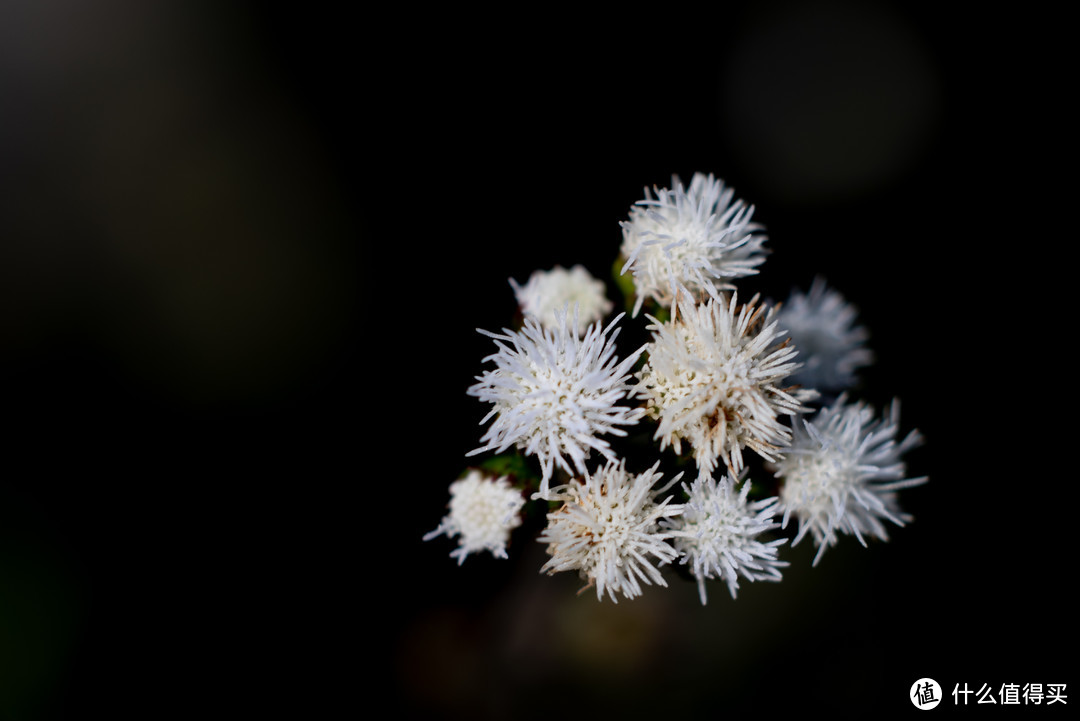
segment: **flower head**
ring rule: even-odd
[[[800,413],[811,392],[785,390],[780,384],[797,368],[795,347],[779,343],[782,334],[771,312],[757,305],[757,296],[741,307],[734,294],[729,299],[688,307],[678,320],[662,324],[652,318],[653,341],[647,345],[648,361],[638,374],[638,390],[646,397],[649,414],[660,421],[655,436],[661,439],[661,450],[670,445],[680,454],[683,440],[691,445],[700,473],[710,476],[722,460],[732,476],[738,476],[744,465],[742,449],[749,448],[768,460],[776,459],[778,450],[790,442],[790,432],[778,416]]]
[[[814,561],[816,566],[826,548],[837,543],[837,533],[853,534],[865,546],[864,535],[872,535],[882,540],[889,540],[883,519],[901,526],[912,518],[899,510],[896,490],[925,483],[926,477],[905,479],[906,467],[901,458],[902,454],[922,441],[918,431],[912,431],[902,442],[897,442],[899,423],[899,404],[894,400],[885,419],[875,419],[872,409],[862,403],[849,404],[843,394],[832,406],[824,408],[812,419],[795,426],[792,444],[775,467],[775,475],[782,480],[780,506],[783,512],[782,526],[786,527],[791,516],[798,518],[799,526],[793,547],[809,532],[819,548]]]
[[[548,514],[548,525],[539,540],[548,544],[547,552],[551,557],[540,571],[550,574],[575,569],[588,582],[586,588],[595,586],[599,600],[606,593],[617,604],[616,592],[630,599],[642,593],[640,582],[667,585],[658,569],[649,560],[649,556],[661,566],[675,559],[678,553],[665,541],[672,535],[661,530],[660,521],[674,517],[682,513],[682,505],[669,503],[670,496],[657,504],[656,497],[667,489],[653,490],[653,486],[663,475],[657,472],[659,461],[647,472],[636,475],[626,472],[624,461],[609,463],[584,481],[573,479],[569,484],[553,489],[552,500],[562,501],[562,506]],[[678,480],[680,473],[666,487]]]
[[[520,511],[526,500],[520,491],[512,487],[506,477],[493,478],[473,469],[462,479],[450,484],[449,514],[443,519],[438,528],[424,536],[425,542],[443,534],[449,537],[459,536],[459,547],[449,554],[457,558],[460,566],[468,554],[485,550],[500,558],[507,558],[506,548],[511,531],[521,524]]]
[[[677,317],[678,308],[708,297],[719,299],[718,291],[735,289],[730,280],[757,273],[756,269],[765,259],[763,227],[751,221],[754,208],[734,199],[734,191],[712,176],[696,173],[686,189],[677,177],[672,178],[673,189],[655,189],[656,198],[645,188],[645,198],[631,208],[629,219],[621,223],[623,231],[622,255],[627,259],[622,272],[632,268],[637,297],[633,314],[636,318],[646,296],[663,305],[670,305],[672,317]]]
[[[778,312],[778,319],[800,352],[801,367],[792,376],[793,381],[820,391],[843,391],[852,387],[856,379],[855,370],[873,363],[873,353],[864,346],[869,334],[864,327],[855,323],[857,311],[838,291],[827,287],[823,279],[818,277],[813,282],[807,295],[795,290]]]
[[[777,559],[778,546],[788,540],[783,538],[767,542],[759,541],[757,535],[780,526],[773,519],[778,499],[773,497],[751,503],[747,501],[751,483],[744,480],[741,492],[736,493],[731,479],[726,477],[718,484],[714,479],[700,477],[688,488],[684,487],[689,497],[682,515],[672,521],[666,521],[662,524],[673,531],[673,545],[679,553],[683,564],[689,563],[698,582],[701,604],[706,605],[706,579],[721,579],[726,582],[732,598],[736,597],[739,575],[750,581],[761,580],[780,581],[782,576],[779,569],[790,564]]]
[[[502,334],[478,331],[493,338],[499,350],[483,360],[495,362],[495,368],[484,372],[466,392],[494,405],[481,424],[495,418],[481,440],[485,445],[467,454],[472,455],[494,449],[499,453],[514,445],[539,459],[542,471],[540,495],[545,496],[556,464],[569,473],[585,473],[585,460],[593,449],[613,461],[615,457],[607,440],[597,437],[603,434],[627,435],[620,426],[632,425],[641,418],[644,410],[616,405],[632,391],[628,382],[630,370],[643,349],[639,349],[621,362],[616,358],[614,342],[619,332],[608,333],[623,315],[618,315],[606,329],[594,322],[580,337],[576,313],[571,323],[565,310],[558,312],[556,326],[544,329],[535,318],[528,317],[521,332],[504,329]]]
[[[581,322],[587,324],[603,319],[612,310],[613,304],[605,295],[606,290],[603,282],[595,278],[581,265],[575,265],[568,271],[558,265],[549,271],[534,271],[524,286],[519,285],[514,279],[510,280],[523,315],[535,316],[543,327],[554,327],[558,325],[557,312],[568,306],[578,305]]]

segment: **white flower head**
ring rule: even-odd
[[[504,329],[502,334],[478,331],[494,339],[499,351],[483,360],[495,362],[495,369],[485,371],[466,392],[494,405],[481,424],[495,418],[481,440],[486,444],[467,454],[472,455],[490,450],[502,452],[514,445],[539,459],[543,473],[539,495],[546,496],[556,464],[568,473],[585,474],[585,460],[594,449],[610,460],[616,459],[607,440],[599,437],[604,434],[626,436],[626,431],[620,427],[638,423],[645,410],[616,404],[631,394],[630,370],[642,352],[643,346],[620,363],[615,354],[615,340],[619,331],[609,332],[624,314],[618,316],[604,329],[599,322],[590,325],[582,337],[579,333],[576,309],[572,321],[565,310],[558,312],[556,326],[544,329],[535,318],[527,317],[520,332]]]
[[[663,475],[657,471],[659,461],[647,472],[636,475],[626,472],[624,461],[609,461],[604,467],[584,481],[573,479],[569,484],[553,489],[552,500],[562,501],[562,506],[547,515],[548,525],[538,540],[548,544],[547,552],[551,557],[540,571],[550,574],[574,569],[588,582],[585,588],[596,587],[598,600],[606,593],[617,604],[617,593],[631,599],[642,594],[641,582],[667,586],[657,567],[675,559],[678,553],[665,541],[672,536],[660,528],[660,521],[680,515],[683,506],[670,503],[670,496],[659,503],[655,499],[681,477],[681,472],[664,488],[654,491],[653,486]]]
[[[801,367],[792,376],[793,381],[821,391],[842,391],[852,388],[856,379],[856,369],[873,363],[873,353],[864,346],[869,334],[863,326],[856,324],[857,310],[837,291],[828,287],[823,279],[818,277],[813,282],[807,294],[794,290],[778,312],[778,319],[800,352]]]
[[[606,290],[603,282],[595,278],[581,265],[575,265],[569,271],[557,265],[550,271],[534,271],[524,286],[519,285],[514,279],[509,279],[522,314],[536,317],[543,327],[554,327],[558,325],[557,313],[568,306],[578,305],[581,323],[587,324],[601,320],[612,310],[614,304],[605,296]]]
[[[768,460],[776,460],[779,451],[790,442],[790,430],[778,417],[804,412],[803,402],[814,396],[812,391],[790,391],[780,386],[799,365],[793,360],[797,352],[793,346],[781,342],[782,335],[770,309],[757,305],[758,296],[740,307],[735,293],[727,300],[713,301],[687,308],[678,320],[662,323],[652,318],[653,341],[647,345],[648,361],[638,374],[638,391],[646,398],[649,415],[660,420],[655,437],[661,439],[661,451],[671,445],[680,454],[683,440],[690,444],[701,475],[711,475],[721,460],[734,478],[744,467],[743,448],[749,448]]]
[[[839,533],[855,535],[865,547],[865,535],[872,535],[884,541],[889,540],[883,519],[901,526],[912,518],[900,510],[897,501],[897,490],[925,483],[927,478],[904,478],[907,469],[901,458],[902,454],[922,441],[918,431],[912,431],[902,442],[897,442],[899,426],[899,404],[894,400],[885,418],[875,420],[873,410],[863,403],[849,404],[843,394],[832,406],[824,408],[811,420],[795,425],[792,443],[775,467],[775,475],[783,481],[780,496],[780,506],[783,512],[782,526],[786,527],[791,515],[798,519],[799,527],[793,547],[809,532],[819,548],[813,564],[818,563],[826,548],[836,544]]]
[[[761,580],[778,581],[782,579],[780,569],[790,564],[777,559],[778,546],[786,542],[785,538],[764,542],[756,537],[780,525],[772,519],[777,510],[778,499],[774,497],[748,503],[751,482],[744,480],[741,492],[735,492],[731,478],[725,476],[718,484],[713,478],[698,477],[689,489],[683,486],[689,497],[681,516],[662,525],[673,531],[673,545],[679,553],[683,564],[689,564],[698,584],[701,603],[706,604],[706,579],[720,579],[726,582],[732,598],[736,597],[739,576],[751,581]]]
[[[486,550],[499,558],[507,558],[506,548],[511,531],[522,523],[520,512],[525,502],[523,494],[512,486],[506,477],[492,478],[477,470],[471,470],[465,477],[451,484],[450,491],[449,514],[443,519],[438,528],[424,536],[425,541],[444,534],[448,537],[459,536],[459,547],[449,555],[457,558],[460,566],[468,554]]]
[[[754,208],[734,199],[734,191],[712,176],[695,173],[688,188],[684,188],[677,176],[672,178],[672,189],[655,189],[656,198],[645,188],[645,197],[631,208],[629,219],[621,222],[623,237],[621,252],[626,259],[622,272],[632,269],[637,298],[633,313],[636,318],[646,296],[671,309],[672,318],[677,317],[679,308],[710,297],[718,300],[718,291],[735,289],[730,280],[758,273],[757,268],[765,259],[763,227],[751,221]]]

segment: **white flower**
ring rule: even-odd
[[[655,189],[655,200],[646,187],[645,198],[631,208],[629,220],[621,222],[623,237],[621,252],[626,261],[621,273],[632,268],[637,297],[633,313],[636,318],[646,296],[663,305],[670,305],[673,319],[684,302],[689,305],[708,296],[718,300],[718,290],[734,290],[731,279],[752,275],[765,258],[763,227],[751,221],[754,208],[734,199],[734,191],[712,176],[695,173],[687,190],[676,176],[672,180],[673,189]]]
[[[603,319],[613,309],[613,304],[605,295],[606,290],[603,282],[595,278],[581,265],[575,265],[568,271],[558,265],[549,271],[534,271],[524,286],[519,285],[514,279],[509,279],[523,314],[536,317],[544,327],[554,327],[558,325],[557,312],[568,306],[578,305],[581,322],[587,324]]]
[[[813,282],[807,295],[794,290],[778,312],[778,320],[799,350],[802,367],[793,374],[791,381],[822,391],[842,391],[852,387],[856,381],[855,369],[872,364],[873,353],[862,345],[868,340],[868,332],[863,326],[854,324],[858,312],[840,293],[827,287],[824,280],[818,276]]]
[[[598,600],[606,593],[617,604],[616,592],[632,599],[642,593],[640,582],[667,585],[658,569],[649,561],[651,556],[660,566],[675,559],[678,553],[665,541],[671,536],[660,529],[659,522],[682,513],[682,505],[669,503],[670,497],[657,504],[656,497],[681,477],[681,472],[665,488],[654,491],[652,487],[663,475],[657,472],[658,462],[649,470],[639,475],[627,474],[624,461],[610,462],[596,474],[553,489],[552,500],[562,501],[563,505],[547,515],[548,525],[538,540],[548,544],[547,552],[551,557],[540,571],[550,574],[575,569],[588,583],[585,588],[596,586]]]
[[[495,406],[480,423],[495,419],[481,440],[486,444],[467,455],[493,450],[503,452],[513,444],[539,459],[543,473],[539,494],[545,497],[556,463],[569,473],[585,474],[585,460],[593,449],[612,461],[615,457],[607,441],[598,437],[602,434],[627,435],[621,427],[639,422],[644,410],[615,405],[630,393],[629,372],[644,348],[640,348],[620,363],[614,353],[618,329],[607,335],[623,314],[618,315],[605,329],[598,322],[589,326],[583,337],[579,337],[577,316],[571,324],[565,311],[558,312],[556,326],[543,329],[535,318],[527,318],[520,333],[505,329],[502,335],[479,330],[494,339],[499,350],[483,361],[494,361],[496,368],[484,372],[467,392]]]
[[[711,475],[721,459],[735,478],[744,466],[742,448],[750,448],[767,460],[775,460],[778,451],[790,442],[790,431],[777,417],[803,412],[802,402],[814,395],[807,391],[790,392],[779,385],[799,365],[793,361],[797,351],[791,345],[777,344],[782,334],[772,316],[774,311],[756,305],[758,297],[739,307],[734,293],[729,300],[688,307],[678,320],[662,324],[652,318],[653,341],[647,345],[648,361],[638,374],[638,390],[646,399],[651,416],[660,420],[655,437],[661,439],[661,450],[671,445],[680,454],[682,441],[690,443],[701,475]]]
[[[469,553],[487,550],[497,557],[507,558],[506,547],[509,540],[510,532],[521,524],[520,511],[526,500],[520,491],[511,486],[506,477],[491,478],[476,470],[472,470],[462,479],[450,484],[449,514],[443,519],[438,528],[424,536],[425,542],[443,534],[449,537],[460,536],[459,545],[449,556],[458,558],[459,566]]]
[[[778,546],[788,540],[783,538],[767,542],[756,539],[757,535],[780,526],[773,520],[778,499],[774,497],[748,503],[747,498],[752,483],[744,480],[741,493],[735,493],[730,477],[725,477],[719,484],[711,478],[698,478],[689,489],[683,486],[689,497],[682,515],[673,521],[664,521],[664,527],[672,529],[674,546],[681,556],[681,564],[689,563],[698,582],[701,604],[706,605],[705,579],[721,579],[726,582],[732,598],[736,597],[739,574],[751,581],[760,580],[781,581],[780,569],[790,564],[777,560]]]
[[[822,409],[813,420],[796,426],[792,443],[775,467],[775,475],[783,481],[780,496],[784,528],[793,514],[799,520],[799,529],[792,545],[796,545],[809,531],[819,548],[814,561],[815,566],[827,548],[837,542],[837,533],[853,534],[865,547],[867,534],[889,540],[882,519],[901,525],[912,518],[898,508],[896,490],[925,483],[926,477],[905,479],[906,468],[901,459],[902,454],[922,441],[918,431],[913,431],[898,444],[899,404],[894,400],[885,419],[875,419],[872,409],[862,403],[849,404],[843,394],[833,406]]]

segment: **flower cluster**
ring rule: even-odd
[[[645,309],[647,342],[621,357],[616,343],[624,313],[606,321],[615,305],[604,296],[605,286],[580,265],[534,272],[524,285],[510,280],[520,310],[519,325],[497,333],[479,329],[497,348],[481,362],[492,364],[466,392],[490,406],[480,446],[465,455],[489,457],[450,486],[449,514],[426,538],[458,537],[457,560],[483,550],[501,559],[530,502],[545,511],[531,516],[545,524],[537,537],[550,557],[540,570],[548,574],[574,570],[601,599],[636,598],[647,585],[667,586],[663,569],[669,565],[696,581],[701,604],[707,603],[707,582],[722,582],[735,599],[740,581],[782,581],[781,546],[811,537],[818,548],[813,564],[844,535],[887,541],[886,522],[901,526],[912,519],[899,506],[898,491],[926,481],[908,477],[903,455],[922,441],[916,430],[900,440],[898,402],[879,419],[870,405],[849,399],[859,380],[857,372],[874,360],[853,305],[817,278],[806,295],[795,289],[784,304],[741,299],[735,281],[758,273],[765,259],[763,226],[751,221],[754,210],[712,175],[695,174],[687,187],[674,177],[671,188],[649,190],[628,212],[615,280],[635,318]],[[674,489],[685,465],[697,473]],[[665,482],[661,467],[670,464],[680,471]]]

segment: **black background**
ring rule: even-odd
[[[612,14],[594,23],[575,10],[346,12],[303,6],[115,2],[84,8],[61,2],[6,8],[0,72],[5,108],[0,125],[0,277],[6,466],[0,499],[0,718],[70,718],[101,710],[113,716],[366,714],[385,701],[395,715],[510,719],[818,711],[843,716],[915,713],[904,697],[914,680],[929,675],[944,686],[1073,681],[1060,654],[1073,648],[1074,628],[1066,587],[1071,561],[1070,301],[1057,298],[1067,227],[1059,223],[1070,155],[1062,136],[1065,47],[1054,38],[1061,19],[1027,6],[1023,20],[974,8],[878,3],[720,4]],[[511,277],[578,262],[606,280],[621,238],[618,225],[644,188],[710,171],[733,185],[767,228],[773,254],[746,288],[776,298],[822,274],[858,306],[879,361],[866,375],[864,398],[878,405],[901,398],[903,426],[927,437],[908,467],[931,482],[903,495],[916,520],[886,544],[840,544],[812,571],[808,544],[787,552],[792,566],[781,585],[745,584],[734,602],[717,586],[702,609],[693,585],[679,581],[618,606],[576,593],[578,579],[538,576],[544,549],[519,531],[508,561],[473,556],[458,568],[447,539],[420,542],[445,513],[446,489],[478,442],[484,407],[464,394],[492,346],[474,330],[512,322]]]

